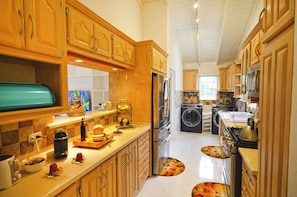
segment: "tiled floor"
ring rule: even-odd
[[[137,197],[191,197],[192,188],[197,184],[203,182],[211,181],[215,182],[224,183],[223,174],[223,160],[221,159],[213,158],[203,154],[200,149],[204,146],[211,145],[218,145],[219,143],[218,135],[213,135],[208,132],[198,133],[184,132],[180,132],[175,133],[175,137],[171,140],[170,149],[170,156],[177,159],[181,161],[185,164],[185,171],[181,174],[173,177],[155,176],[152,177],[147,180],[142,188],[137,195]]]

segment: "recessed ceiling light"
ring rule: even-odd
[[[78,60],[74,60],[74,61],[79,63],[84,61],[80,59],[76,59]]]
[[[119,69],[116,68],[112,68],[113,71],[117,71]]]
[[[198,3],[196,2],[193,7],[196,9],[198,7]]]

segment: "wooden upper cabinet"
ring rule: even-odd
[[[167,72],[167,57],[165,56],[160,52],[156,48],[152,47],[152,59],[151,68],[155,70],[166,74]]]
[[[251,66],[259,62],[261,58],[262,47],[262,43],[261,39],[262,33],[261,31],[257,31],[259,32],[257,33],[256,34],[252,39],[250,43],[250,57],[251,55],[250,60],[250,66]]]
[[[226,91],[227,89],[226,81],[227,73],[227,69],[225,68],[219,68],[220,84],[220,91]]]
[[[193,91],[193,92],[197,91],[197,80],[198,70],[196,69],[191,69],[189,70],[183,70],[183,91],[190,92],[188,91]]]
[[[0,1],[0,40],[1,44],[11,47],[23,49],[34,52],[56,57],[62,57],[64,52],[65,44],[65,37],[63,36],[65,32],[64,9],[64,0],[57,1],[47,0],[39,0],[25,1],[21,0],[11,1],[6,0],[4,1]]]
[[[119,36],[114,34],[112,37],[113,37],[113,59],[126,64],[133,66],[135,65],[135,47],[124,39]]]
[[[97,23],[91,19],[83,13],[69,6],[67,9],[68,35],[67,39],[69,44],[84,50],[104,56],[111,59],[112,49],[112,42],[111,37],[112,33],[108,29]]]
[[[295,0],[264,0],[264,15],[262,25],[265,34],[264,34],[262,39],[264,43],[265,42],[269,41],[271,39],[276,36],[283,30],[294,22],[295,2]]]

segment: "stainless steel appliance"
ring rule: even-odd
[[[230,158],[226,159],[224,159],[224,180],[225,178],[226,185],[230,185],[230,193],[232,193],[228,196],[235,197],[240,197],[241,195],[241,188],[242,172],[241,174],[242,168],[242,158],[238,150],[239,147],[252,148],[257,149],[259,143],[255,142],[247,141],[240,139],[240,133],[242,129],[243,128],[226,128],[222,135],[220,136],[224,153],[228,156],[230,156]]]
[[[186,103],[181,105],[181,131],[186,131],[202,133],[202,104],[199,103],[195,104],[190,104]]]
[[[169,157],[170,137],[171,139],[169,116],[170,116],[169,105],[170,98],[169,93],[169,79],[164,77],[164,76],[153,73],[152,76],[152,117],[153,139],[153,174],[158,175],[159,173],[159,166],[163,164],[159,162],[163,160],[160,158]]]
[[[260,63],[257,63],[249,68],[247,72],[247,86],[248,96],[253,97],[259,97],[260,79]]]
[[[18,168],[18,162],[13,155],[1,155],[0,158],[0,176],[1,174],[0,183],[0,190],[9,188],[19,182],[21,178],[21,174]]]
[[[218,134],[219,128],[219,116],[218,112],[221,111],[236,111],[237,109],[236,107],[232,105],[218,104],[212,104],[212,128],[211,133],[214,134]]]
[[[57,158],[62,158],[67,157],[68,153],[68,134],[61,129],[57,131],[54,136],[54,157]]]

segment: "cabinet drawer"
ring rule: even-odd
[[[140,174],[141,172],[141,171],[149,165],[149,154],[147,153],[138,163],[138,170]]]
[[[138,185],[140,189],[149,175],[149,167],[148,166],[139,174],[138,179]]]
[[[140,147],[138,149],[138,158],[140,159],[144,157],[144,155],[148,153],[149,151],[149,142],[148,141]]]
[[[145,143],[147,141],[149,141],[149,132],[146,132],[146,133],[142,135],[142,136],[138,138],[138,147],[139,147]]]

